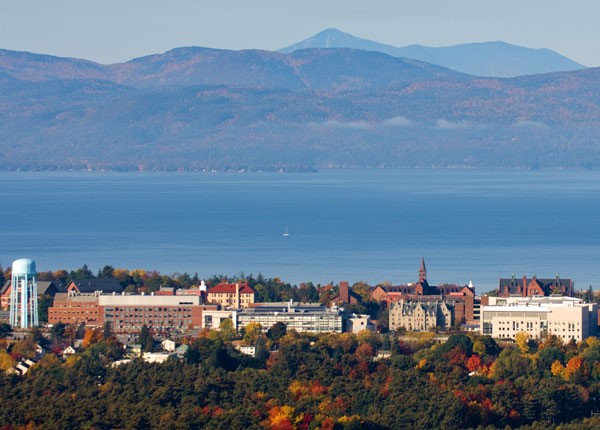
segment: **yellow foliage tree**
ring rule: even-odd
[[[528,343],[529,339],[529,334],[525,332],[521,331],[522,332],[517,333],[515,338],[516,342],[517,345],[521,353],[522,354],[526,354],[528,353],[530,348]]]
[[[303,385],[301,381],[297,380],[293,380],[289,386],[289,390],[292,395],[296,400],[300,397],[302,396],[304,390],[303,389]]]
[[[565,368],[559,360],[556,360],[552,363],[551,368],[551,373],[555,376],[562,376],[563,372]]]
[[[34,358],[36,355],[36,344],[31,336],[23,340],[16,342],[13,346],[12,351],[25,357],[30,358]]]
[[[236,331],[232,319],[227,318],[220,322],[219,331],[220,338],[224,341],[231,341],[236,335]]]
[[[42,368],[47,368],[58,365],[60,364],[60,360],[58,358],[55,354],[46,354],[38,363],[38,365]]]
[[[476,340],[473,344],[473,352],[479,356],[481,357],[481,356],[485,355],[487,351],[486,348],[485,344],[480,340]]]
[[[368,343],[372,345],[374,345],[378,340],[378,335],[369,330],[364,329],[364,330],[359,331],[356,336],[360,344]]]
[[[16,361],[4,350],[0,350],[0,370],[6,371],[7,370],[15,366],[16,365]]]
[[[427,365],[427,360],[425,359],[421,359],[417,365],[414,367],[419,370],[423,368]]]
[[[81,358],[81,356],[77,355],[70,355],[66,360],[65,364],[67,367],[71,367],[75,365]]]
[[[258,338],[262,331],[262,325],[258,322],[251,322],[246,325],[245,330],[244,339],[247,344],[254,344]]]

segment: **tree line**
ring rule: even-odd
[[[162,364],[148,364],[139,359],[116,367],[112,363],[122,356],[122,348],[108,327],[94,330],[83,328],[84,343],[78,353],[64,360],[51,349],[25,377],[0,373],[0,421],[6,429],[28,428],[33,429],[125,428],[196,429],[244,428],[259,429],[386,429],[423,428],[474,429],[520,428],[525,429],[567,429],[599,428],[600,419],[591,415],[600,410],[600,340],[594,338],[565,344],[553,335],[540,343],[520,334],[515,344],[499,344],[489,337],[476,334],[452,334],[444,344],[434,342],[433,334],[425,333],[403,338],[367,332],[317,335],[301,334],[280,326],[272,326],[266,333],[251,325],[240,335],[226,328],[222,331],[202,330],[198,337],[181,339],[189,348],[182,359],[173,358]],[[255,357],[237,351],[232,340],[257,347]],[[56,341],[71,335],[64,326],[51,334]]]

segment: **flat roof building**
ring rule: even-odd
[[[55,324],[59,322],[76,325],[83,323],[90,327],[101,327],[105,322],[109,322],[116,333],[132,333],[139,332],[143,324],[159,333],[165,331],[198,328],[202,326],[202,313],[204,309],[216,309],[216,306],[209,306],[202,304],[202,297],[197,295],[175,295],[171,296],[153,295],[97,294],[93,295],[68,293],[60,293],[55,296],[54,306],[48,309],[49,323]]]
[[[275,324],[279,322],[285,323],[288,329],[293,329],[299,332],[325,333],[342,332],[343,328],[343,318],[337,307],[329,308],[320,303],[295,303],[291,300],[288,302],[277,302],[273,303],[257,304],[253,307],[244,309],[237,313],[237,326],[238,330],[245,327],[252,322],[257,322],[261,324],[263,330],[266,331]]]
[[[515,339],[519,332],[526,332],[531,338],[540,340],[554,334],[565,343],[572,339],[579,341],[596,334],[598,329],[598,308],[596,303],[584,303],[579,299],[562,296],[558,297],[551,296],[547,297],[490,297],[488,305],[481,307],[481,333],[500,339]]]

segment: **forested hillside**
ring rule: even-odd
[[[396,167],[600,168],[600,70],[592,69],[506,79],[477,78],[423,62],[352,49],[313,49],[284,54],[262,51],[227,51],[202,48],[183,48],[108,66],[85,61],[0,50],[0,169],[88,169],[141,170],[264,169],[304,170],[322,167]]]
[[[111,359],[118,358],[120,349],[106,330],[96,336],[86,336],[83,350],[63,362],[49,353],[24,377],[0,375],[0,420],[6,429],[19,428],[39,429],[122,428],[189,429],[198,428],[337,429],[398,429],[411,428],[480,429],[484,428],[565,429],[598,428],[600,420],[589,416],[600,407],[600,341],[594,338],[564,346],[556,337],[537,345],[523,337],[514,345],[501,347],[488,337],[452,335],[445,344],[433,345],[429,335],[401,339],[373,334],[305,336],[293,332],[263,335],[248,334],[245,341],[257,344],[257,358],[246,357],[233,349],[223,333],[204,331],[200,338],[187,340],[190,347],[183,360],[173,359],[164,364],[147,364],[138,360],[116,367],[110,365]],[[376,360],[377,350],[385,349],[392,351],[389,359]]]

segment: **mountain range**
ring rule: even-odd
[[[321,167],[395,167],[600,168],[600,68],[506,78],[478,77],[414,59],[402,58],[371,50],[348,48],[311,48],[286,53],[255,50],[230,51],[187,46],[113,65],[103,65],[88,61],[0,49],[0,169],[139,169],[143,170],[262,169],[306,170]]]
[[[410,58],[441,66],[472,75],[491,77],[513,77],[517,76],[584,69],[586,67],[549,49],[534,49],[513,45],[500,41],[472,43],[443,47],[429,47],[415,44],[403,47],[397,47],[357,37],[336,29],[327,29],[309,38],[279,50],[279,52],[288,53],[301,49],[350,48],[380,52],[396,57]]]

